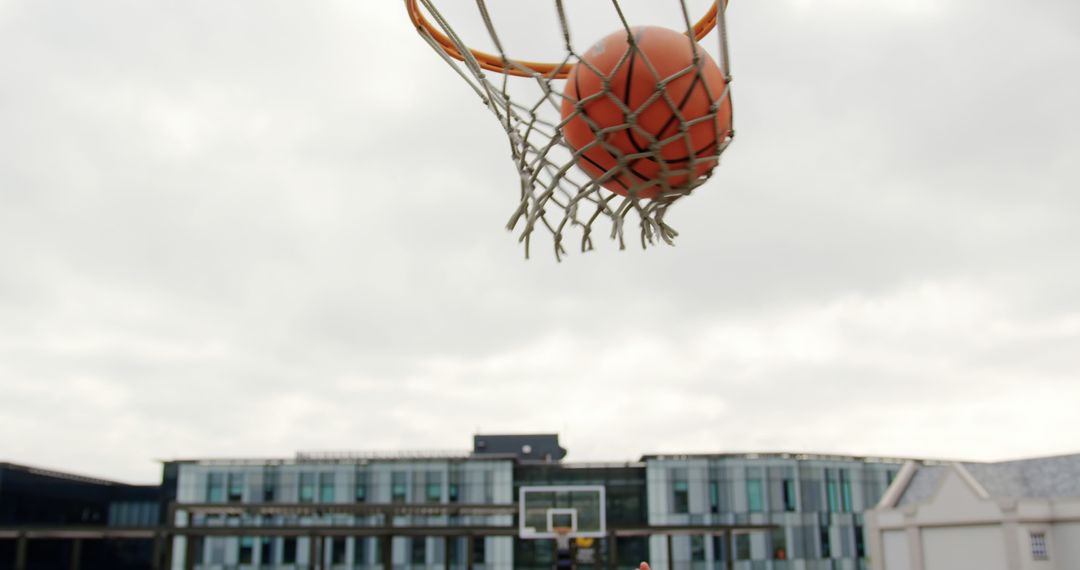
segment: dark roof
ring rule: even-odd
[[[66,481],[107,486],[131,486],[125,483],[58,471],[37,467],[7,462],[0,462],[0,470],[9,470],[35,476],[56,479],[61,479]]]
[[[515,456],[520,462],[559,462],[567,455],[567,450],[559,445],[559,434],[521,434],[515,435],[503,434],[501,435],[475,435],[473,452],[474,456],[479,457],[498,455],[503,456],[510,455]]]
[[[958,463],[986,492],[989,497],[1018,499],[1031,498],[1053,498],[1080,497],[1080,454],[1058,456],[992,463]],[[934,496],[949,466],[941,465],[919,465],[897,502],[899,506],[926,502]]]
[[[932,498],[936,492],[942,478],[949,468],[948,466],[936,465],[932,466],[920,466],[909,481],[906,489],[897,504],[904,505],[924,502]]]
[[[1032,459],[986,464],[969,463],[963,465],[983,487],[991,497],[1010,498],[1037,498],[1080,497],[1080,454]]]

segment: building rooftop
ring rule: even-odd
[[[567,455],[567,450],[559,445],[559,434],[504,434],[502,435],[475,435],[473,453],[478,456],[503,455],[509,454],[515,456],[520,462],[535,463],[558,463]]]
[[[1080,454],[1058,456],[992,463],[965,462],[948,465],[917,465],[913,475],[901,491],[897,505],[919,504],[931,499],[935,494],[942,479],[949,469],[958,467],[968,474],[976,485],[981,487],[989,498],[1008,498],[1012,499],[1080,497]]]
[[[892,463],[900,465],[913,461],[937,463],[933,460],[904,458],[818,453],[784,452],[732,452],[729,453],[675,454],[651,454],[642,456],[641,461],[662,460],[709,459],[747,459],[751,460],[764,459],[805,460],[822,461],[859,461],[881,463]]]
[[[10,470],[37,476],[63,480],[73,482],[107,486],[130,486],[129,484],[120,482],[76,474],[63,472],[37,467],[7,462],[0,461],[0,471],[5,470]]]
[[[467,451],[304,451],[298,452],[292,458],[259,458],[255,457],[243,458],[190,458],[162,460],[163,463],[180,464],[248,466],[315,464],[354,464],[361,465],[376,462],[455,461],[472,461],[513,460],[517,458],[513,454],[478,456]]]

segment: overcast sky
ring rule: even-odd
[[[676,247],[619,251],[610,241],[558,263],[540,246],[528,262],[504,225],[517,202],[516,180],[504,134],[475,96],[410,28],[401,0],[0,0],[0,459],[143,483],[160,478],[159,458],[289,456],[298,450],[463,449],[475,432],[559,431],[572,460],[634,460],[644,453],[790,450],[988,460],[1080,451],[1076,416],[1080,399],[1080,173],[1080,3],[1071,0],[737,0],[730,9],[737,138],[712,182],[676,206],[667,218],[681,233]],[[585,45],[618,24],[578,21],[575,30]],[[527,33],[555,37],[558,28],[534,23]]]

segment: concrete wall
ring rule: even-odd
[[[1033,524],[1017,524],[1015,539],[1016,556],[1020,570],[1057,570],[1061,568],[1073,568],[1069,565],[1062,566],[1057,562],[1061,559],[1056,556],[1054,551],[1056,542],[1053,530],[1053,525],[1040,523]],[[1031,538],[1032,533],[1044,533],[1049,558],[1045,560],[1035,560],[1032,555]]]
[[[1005,538],[1001,526],[977,526],[979,527],[930,528],[922,530],[923,551],[926,570],[957,570],[962,569],[995,570],[1009,570],[1004,543]]]
[[[907,537],[907,531],[903,530],[892,530],[883,533],[883,546],[884,550],[882,557],[884,566],[883,570],[910,570],[913,568],[910,554],[910,546]]]
[[[1053,546],[1050,552],[1051,559],[1059,561],[1058,568],[1080,568],[1080,522],[1071,522],[1069,523],[1060,523],[1054,526],[1052,534]]]

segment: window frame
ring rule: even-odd
[[[1029,533],[1030,539],[1030,553],[1034,561],[1050,561],[1047,535],[1046,531],[1032,531]]]
[[[756,478],[746,479],[747,503],[747,511],[751,513],[761,513],[765,512],[765,503],[764,484],[762,479]]]

